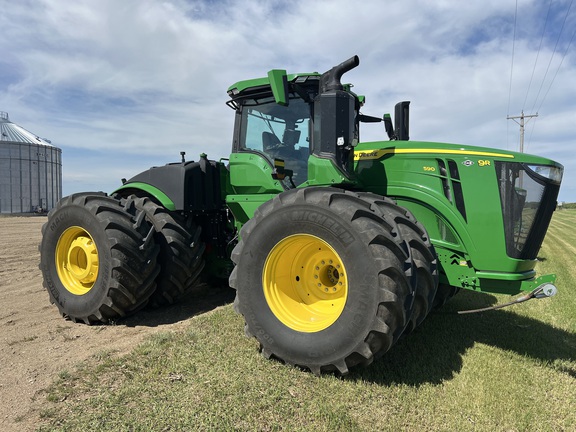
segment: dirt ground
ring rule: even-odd
[[[187,326],[189,318],[232,301],[233,291],[226,287],[210,288],[198,297],[168,308],[142,311],[113,325],[101,326],[89,326],[82,324],[75,324],[61,317],[56,306],[50,304],[48,295],[42,285],[42,276],[38,268],[39,258],[38,246],[41,239],[41,227],[47,220],[45,216],[18,217],[14,216],[1,216],[0,221],[0,431],[33,431],[39,421],[41,412],[46,401],[46,389],[62,370],[72,370],[78,363],[104,351],[112,351],[120,355],[128,352],[146,336],[156,332],[176,330]]]

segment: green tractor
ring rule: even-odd
[[[151,168],[126,181],[113,193],[80,193],[63,198],[47,217],[40,249],[44,286],[64,317],[89,324],[110,322],[150,305],[168,305],[207,286],[206,282],[229,277],[229,285],[236,290],[234,309],[244,317],[246,334],[257,338],[264,356],[319,373],[347,373],[350,367],[369,364],[422,322],[433,308],[441,306],[460,289],[513,295],[524,293],[522,299],[554,295],[555,275],[535,276],[536,258],[555,208],[564,167],[556,162],[536,156],[488,148],[439,143],[409,141],[409,101],[396,104],[394,116],[373,117],[360,113],[365,98],[352,92],[350,84],[341,84],[342,75],[360,64],[356,56],[323,73],[288,74],[283,70],[271,70],[265,78],[241,81],[228,88],[229,104],[236,115],[230,159],[210,160],[203,153],[197,161],[184,161]],[[387,141],[360,143],[359,123],[383,122]]]

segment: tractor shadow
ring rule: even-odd
[[[135,314],[125,318],[117,323],[129,327],[143,326],[144,327],[156,327],[164,325],[173,324],[210,311],[233,302],[235,295],[235,290],[231,288],[226,284],[220,285],[205,285],[199,288],[198,292],[190,294],[190,296],[184,300],[180,301],[173,305],[154,308],[147,307]]]
[[[401,384],[416,386],[428,383],[439,384],[454,377],[462,368],[464,354],[477,343],[485,344],[502,350],[511,351],[535,360],[550,363],[559,360],[576,361],[576,334],[559,329],[534,319],[517,315],[512,311],[521,305],[511,307],[507,310],[495,310],[476,314],[458,315],[457,311],[486,307],[496,304],[497,298],[491,295],[468,292],[461,292],[441,309],[430,314],[420,327],[411,334],[401,340],[386,354],[367,368],[359,368],[353,369],[347,379],[368,381],[384,385]],[[576,379],[576,368],[572,367],[558,368]]]

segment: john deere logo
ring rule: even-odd
[[[371,151],[355,151],[354,154],[354,159],[357,160],[361,160],[378,159],[383,156],[386,152],[386,150],[375,150]]]
[[[470,160],[466,160],[462,162],[463,165],[467,166],[471,166],[475,163],[474,162]]]

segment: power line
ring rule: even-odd
[[[530,130],[530,134],[527,141],[528,142],[527,147],[531,142],[534,131],[536,122],[537,122],[537,119],[535,119],[533,123],[532,121],[532,126]]]
[[[512,89],[513,72],[514,60],[515,49],[516,31],[517,18],[518,6],[518,0],[516,0],[515,5],[514,25],[513,32],[512,56],[511,63],[510,79],[509,86],[509,94],[508,99],[507,116],[510,112],[511,95]],[[508,132],[507,135],[507,147],[509,147],[508,140]]]
[[[572,0],[567,10],[557,39],[555,45],[554,49],[552,53],[541,84],[538,93],[536,97],[531,111],[533,111],[536,105],[547,75],[554,56],[560,40],[564,27],[574,0]]]
[[[539,106],[538,111],[539,111],[543,104],[551,88],[560,69],[569,49],[576,34],[576,29],[575,29],[563,55],[559,65],[551,82]]]
[[[550,0],[546,17],[544,25],[541,36],[540,42],[537,53],[533,68],[532,74],[530,80],[528,88],[522,108],[522,110],[524,110],[530,90],[531,86],[534,76],[539,56],[543,42],[548,20],[550,13],[552,2],[552,0]]]
[[[514,62],[515,50],[516,30],[517,20],[518,4],[518,0],[516,0],[515,14],[514,18],[513,41],[512,48],[512,52],[511,69],[510,76],[509,91],[508,104],[507,113],[509,113],[510,109],[510,105],[512,88],[513,70]]]
[[[531,76],[521,112],[520,116],[513,116],[507,115],[507,120],[513,120],[520,125],[520,152],[524,152],[524,145],[525,125],[530,119],[538,117],[538,113],[544,102],[557,76],[559,71],[573,41],[576,36],[576,31],[575,29],[565,49],[559,64],[553,77],[541,101],[539,99],[541,93],[554,57],[558,49],[561,38],[574,0],[571,1],[567,9],[551,56],[537,94],[532,107],[532,113],[539,101],[538,109],[535,114],[524,114],[524,109],[526,105],[535,73],[537,64],[543,43],[547,26],[551,12],[552,0],[550,0],[541,38]],[[515,45],[517,28],[518,8],[518,0],[516,0],[516,4],[514,22],[514,30],[510,79],[508,103],[508,114],[510,111],[512,85],[515,54]],[[534,131],[535,120],[530,133],[530,140]],[[507,143],[509,139],[509,133],[507,133]]]

